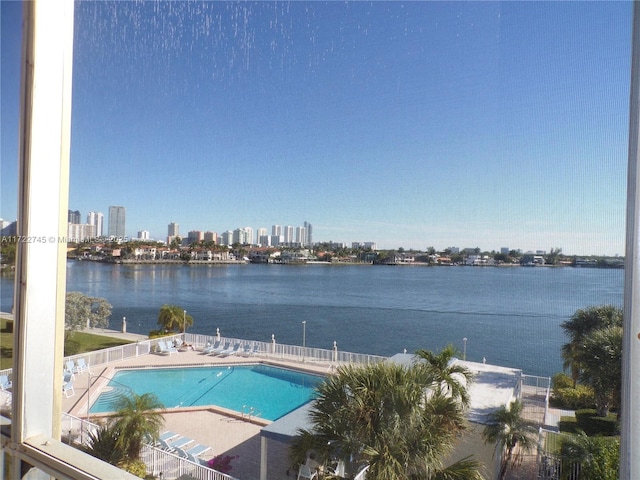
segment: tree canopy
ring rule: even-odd
[[[489,420],[483,431],[483,437],[486,443],[496,443],[496,454],[500,454],[500,467],[498,480],[504,479],[508,470],[517,468],[522,462],[523,454],[535,449],[538,439],[536,426],[522,418],[522,404],[517,400],[511,404],[509,408],[503,407],[489,415]]]
[[[164,422],[163,414],[164,406],[154,394],[146,393],[142,395],[135,394],[119,396],[114,405],[117,412],[113,426],[120,433],[115,446],[126,453],[127,458],[135,460],[139,458],[143,443],[147,438],[151,441],[157,441],[160,429]]]
[[[478,462],[468,458],[444,468],[443,461],[465,428],[464,407],[460,401],[438,389],[428,389],[436,381],[429,369],[419,362],[410,366],[384,362],[366,366],[342,366],[317,387],[317,395],[310,409],[311,429],[299,431],[291,446],[290,455],[293,464],[304,463],[308,452],[314,452],[319,463],[341,459],[352,473],[360,466],[368,464],[367,478],[374,480],[461,478],[472,480],[481,479]]]
[[[95,328],[104,328],[108,327],[112,308],[111,304],[104,298],[91,297],[79,292],[68,292],[66,296],[65,309],[65,330],[68,332],[74,332],[88,327]]]
[[[158,324],[164,333],[177,332],[184,332],[186,328],[193,325],[193,316],[186,314],[184,309],[176,305],[169,305],[165,304],[160,309],[158,320]]]
[[[578,380],[594,389],[596,407],[599,416],[606,416],[610,407],[619,405],[621,384],[622,339],[623,311],[619,308],[611,305],[602,305],[577,310],[571,318],[560,325],[570,341],[562,346],[562,356],[564,360],[564,367],[570,369],[575,384]]]
[[[470,400],[467,388],[468,384],[472,381],[472,372],[460,364],[451,363],[456,353],[456,349],[452,345],[448,345],[438,354],[422,349],[416,352],[417,357],[425,360],[427,368],[433,380],[431,388],[439,390],[443,394],[451,395],[456,399],[461,401],[463,406],[467,407]]]

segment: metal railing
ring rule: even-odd
[[[144,462],[150,475],[159,476],[165,480],[175,479],[185,475],[198,480],[237,480],[236,478],[210,468],[204,465],[195,463],[172,453],[151,445],[145,444],[142,449],[140,460]],[[98,425],[63,412],[62,417],[62,424],[63,440],[71,445],[89,445],[90,434],[97,431]]]
[[[580,473],[580,464],[563,462],[561,454],[562,443],[573,436],[565,433],[551,431],[541,428],[538,455],[538,480],[558,480],[561,478],[568,480],[578,480]]]
[[[312,347],[305,347],[294,345],[278,344],[273,337],[271,342],[256,341],[216,335],[207,335],[186,333],[185,342],[193,344],[195,348],[201,348],[208,344],[220,341],[223,345],[228,341],[232,346],[240,342],[241,347],[240,351],[242,354],[245,344],[250,347],[249,351],[254,352],[252,356],[300,362],[304,362],[334,366],[342,364],[372,364],[386,360],[386,357],[375,355],[339,351],[335,343],[333,349],[324,349]]]
[[[204,465],[195,463],[172,453],[150,445],[143,445],[140,459],[147,465],[147,469],[150,474],[163,479],[176,479],[185,476],[190,479],[205,480],[238,480],[234,477],[212,469]]]

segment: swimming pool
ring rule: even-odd
[[[267,420],[275,420],[310,401],[313,397],[315,386],[322,380],[321,376],[260,364],[250,365],[218,366],[212,367],[160,368],[138,369],[118,371],[108,384],[109,390],[101,393],[90,409],[90,413],[103,413],[113,411],[112,403],[117,396],[131,392],[138,394],[154,393],[168,409],[172,408],[215,405],[243,413],[251,411],[253,416],[258,416]]]

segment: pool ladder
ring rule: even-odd
[[[261,412],[257,411],[254,407],[246,405],[243,405],[241,415],[242,413],[242,418],[246,418],[250,421],[252,417],[257,417],[261,416]]]

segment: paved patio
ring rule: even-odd
[[[166,410],[164,430],[170,430],[192,439],[197,443],[210,446],[211,450],[200,457],[206,460],[218,454],[238,456],[232,463],[233,468],[230,474],[242,480],[258,480],[260,476],[260,458],[261,452],[260,429],[271,422],[254,418],[250,419],[223,409],[212,407],[192,407]],[[83,419],[87,419],[87,401],[96,398],[116,369],[138,367],[189,366],[242,364],[261,362],[323,374],[327,373],[327,366],[308,363],[276,360],[266,357],[255,356],[250,358],[237,356],[219,357],[204,355],[197,351],[187,351],[169,355],[149,354],[115,362],[105,366],[91,367],[91,379],[88,373],[76,374],[74,383],[75,395],[70,398],[63,398],[63,411]],[[268,443],[267,479],[272,480],[285,480],[296,477],[293,471],[288,477],[287,470],[289,466],[287,445],[270,439]],[[117,334],[113,331],[114,336],[130,339],[146,339],[145,337],[137,338],[131,334]],[[99,416],[92,416],[91,421],[99,420]]]

